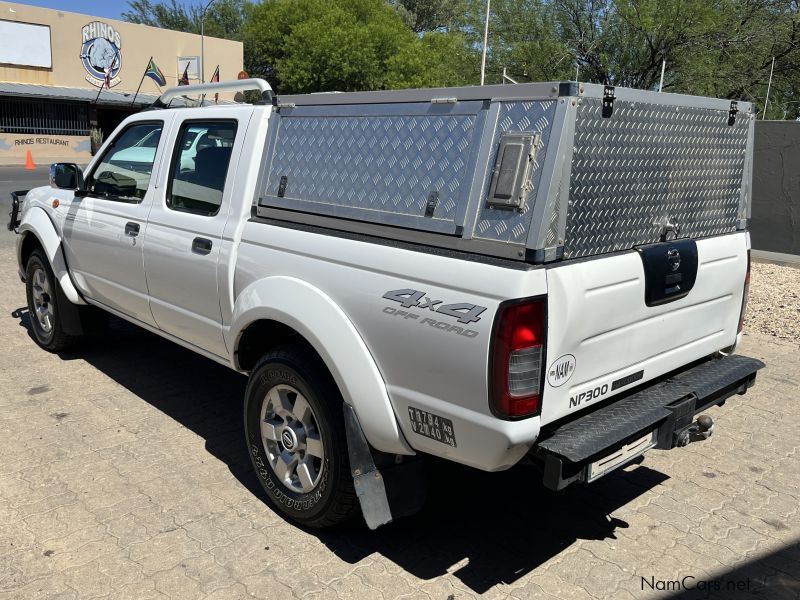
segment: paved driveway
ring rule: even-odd
[[[431,465],[429,501],[424,513],[371,533],[358,523],[333,532],[304,531],[282,520],[266,506],[248,463],[241,426],[242,377],[159,338],[115,320],[109,333],[74,353],[55,356],[38,349],[28,335],[23,286],[17,280],[11,235],[3,229],[0,241],[0,599],[57,598],[413,598],[446,600],[476,597],[640,598],[673,596],[690,587],[689,596],[706,597],[708,589],[720,588],[713,597],[800,598],[800,412],[797,402],[800,362],[797,344],[777,343],[766,337],[746,337],[742,351],[768,363],[751,392],[711,411],[718,429],[709,441],[671,452],[651,451],[644,461],[583,488],[556,495],[541,489],[534,471],[522,467],[493,476],[446,464]]]

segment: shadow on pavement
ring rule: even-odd
[[[355,563],[377,551],[418,578],[429,579],[450,572],[478,594],[499,583],[512,583],[579,540],[615,538],[616,528],[626,528],[629,524],[608,515],[668,477],[644,466],[633,466],[625,473],[612,474],[586,488],[577,487],[555,495],[540,486],[540,473],[529,467],[518,467],[502,473],[486,473],[442,461],[431,460],[428,466],[428,502],[421,513],[371,532],[361,522],[326,531],[308,531],[346,562]],[[63,360],[82,359],[176,421],[203,437],[207,451],[227,464],[233,475],[252,493],[264,501],[265,495],[252,471],[244,442],[242,422],[242,400],[247,379],[243,376],[146,331],[112,317],[109,331],[72,353],[60,355]],[[24,328],[30,325],[26,309],[13,312]]]
[[[659,588],[663,590],[671,590],[676,592],[669,596],[669,600],[693,600],[697,599],[732,600],[750,598],[762,598],[770,600],[797,600],[800,596],[800,537],[778,550],[748,561],[729,571],[716,574],[710,578],[700,576],[663,582]],[[651,581],[642,584],[645,591],[651,592],[653,587],[659,586],[658,581]]]

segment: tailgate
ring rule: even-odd
[[[747,233],[736,233],[696,241],[697,255],[696,279],[690,292],[680,299],[650,307],[645,303],[646,281],[644,264],[639,252],[633,251],[563,264],[547,270],[548,291],[547,370],[542,405],[542,423],[548,423],[577,412],[735,343],[747,264]]]
[[[575,124],[563,238],[563,261],[547,268],[548,296],[547,369],[542,400],[542,420],[545,424],[582,410],[736,343],[748,257],[747,217],[752,164],[753,108],[742,103],[604,88],[585,86],[588,96],[578,101]]]

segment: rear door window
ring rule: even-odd
[[[171,167],[167,198],[167,206],[173,210],[208,216],[216,215],[220,208],[232,150],[237,128],[236,121],[196,121],[184,123],[178,135]]]

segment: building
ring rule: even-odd
[[[207,82],[219,65],[221,79],[235,79],[243,69],[243,47],[241,42],[218,39],[191,34],[85,15],[0,1],[0,154],[0,165],[25,163],[29,152],[34,162],[46,164],[55,160],[88,161],[101,133],[106,137],[128,115],[153,102],[162,89],[149,77],[142,79],[151,57],[166,79],[166,87],[174,86],[186,72],[191,84],[199,82],[201,69]],[[107,71],[110,79],[110,90],[103,87]],[[141,82],[141,90],[134,100],[134,95]]]

